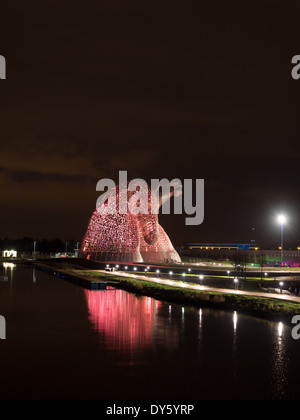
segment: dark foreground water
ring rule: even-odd
[[[37,270],[19,267],[9,271],[9,282],[0,282],[0,314],[7,318],[7,340],[0,340],[0,399],[70,399],[197,399],[222,399],[245,398],[259,399],[300,398],[299,376],[300,372],[300,342],[291,339],[291,327],[234,313],[187,307],[165,303],[146,297],[139,297],[120,290],[88,291]]]

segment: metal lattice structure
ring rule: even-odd
[[[182,262],[164,229],[159,224],[157,214],[132,214],[129,212],[126,214],[100,214],[96,208],[89,222],[87,230],[81,245],[81,256],[85,258],[97,261],[110,262],[134,262],[138,263],[145,262],[161,263],[172,262]],[[117,188],[111,193],[115,194],[116,200],[116,208],[119,209],[120,194],[126,194],[126,204],[134,194]],[[151,192],[147,190],[148,200],[149,209],[151,205]],[[108,199],[105,207],[109,206],[111,201]],[[108,209],[109,213],[113,213],[113,209]],[[158,202],[157,207],[161,206]]]

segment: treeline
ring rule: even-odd
[[[66,252],[73,252],[77,246],[77,242],[73,240],[65,241],[58,238],[52,240],[44,239],[36,242],[36,253],[43,253]],[[34,245],[35,239],[27,237],[15,239],[8,238],[0,239],[0,251],[9,250],[15,250],[19,252],[28,253],[32,253],[34,250]]]

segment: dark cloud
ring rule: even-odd
[[[117,178],[119,169],[128,169],[130,177],[206,178],[206,215],[204,224],[196,229],[186,228],[182,220],[163,220],[175,242],[204,240],[247,241],[249,226],[256,222],[263,238],[264,225],[261,221],[289,203],[292,212],[300,205],[298,197],[298,147],[300,85],[290,77],[292,56],[299,53],[299,2],[292,0],[285,2],[262,0],[249,3],[232,1],[208,0],[183,2],[162,0],[150,2],[111,0],[77,2],[33,0],[30,5],[20,1],[5,2],[1,10],[0,53],[6,56],[8,76],[6,82],[0,84],[0,183],[6,206],[12,213],[17,200],[10,190],[21,188],[22,202],[28,216],[18,226],[21,235],[25,225],[28,233],[36,226],[37,214],[32,219],[28,210],[32,205],[35,210],[51,206],[48,191],[61,203],[61,215],[69,210],[69,202],[76,208],[73,218],[74,236],[80,236],[88,214],[94,206],[96,181],[103,177]],[[40,224],[45,236],[65,236],[64,228]],[[7,217],[5,234],[9,235],[15,220]],[[295,222],[294,233],[300,227]],[[272,243],[272,234],[266,233]]]

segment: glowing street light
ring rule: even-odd
[[[281,226],[281,266],[283,262],[283,226],[285,225],[287,220],[285,216],[283,215],[279,215],[277,219],[278,222]]]
[[[202,275],[199,276],[199,277],[201,284],[202,287],[203,281],[204,276]]]
[[[235,289],[237,289],[237,285],[239,280],[236,278],[234,278]]]
[[[280,291],[282,295],[282,291],[284,283],[282,282],[279,283],[280,287]]]

